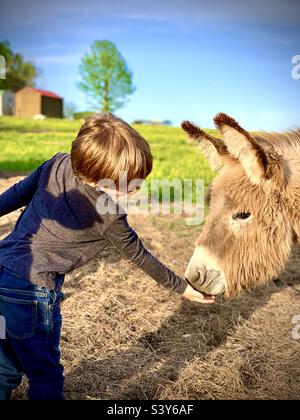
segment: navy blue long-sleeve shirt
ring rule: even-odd
[[[144,246],[136,233],[129,225],[127,221],[127,215],[120,211],[115,214],[100,214],[97,210],[97,201],[104,193],[79,181],[74,175],[72,169],[70,155],[59,153],[39,167],[29,176],[13,186],[0,196],[0,217],[20,208],[25,207],[15,226],[14,230],[4,240],[0,241],[0,265],[6,267],[16,274],[29,280],[34,284],[54,289],[56,273],[65,274],[85,264],[93,258],[102,254],[109,249],[115,249],[123,256],[129,259],[159,283],[179,293],[183,293],[187,285],[185,280],[177,275],[154,257]]]

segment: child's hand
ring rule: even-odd
[[[209,295],[205,296],[201,293],[196,290],[191,286],[190,287],[189,283],[185,291],[182,296],[187,299],[191,301],[199,302],[205,304],[210,304],[215,303],[215,299],[214,297]]]

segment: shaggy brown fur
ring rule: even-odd
[[[219,155],[224,155],[228,154],[228,151],[226,146],[222,140],[214,137],[210,135],[195,125],[190,123],[189,121],[183,121],[181,125],[183,129],[184,130],[188,133],[190,137],[196,140],[200,139],[205,139],[211,143],[216,149]]]
[[[252,135],[241,128],[235,120],[224,114],[218,114],[215,118],[216,125],[224,139],[220,140],[221,148],[215,146],[213,150],[206,147],[202,149],[209,161],[216,161],[218,154],[220,173],[210,188],[210,213],[196,245],[204,247],[217,259],[219,265],[225,274],[227,282],[226,294],[229,298],[235,296],[247,289],[265,283],[280,273],[288,259],[294,241],[300,242],[300,131],[283,134],[264,134]],[[186,123],[182,126],[192,138],[198,137],[199,143],[210,141],[211,146],[215,144],[203,131]],[[251,217],[246,220],[233,217],[241,213],[250,213]],[[225,145],[231,158],[224,159],[222,151]]]
[[[199,127],[193,124],[188,121],[184,121],[181,125],[184,131],[186,131],[191,138],[195,140],[199,141],[200,148],[203,153],[207,158],[212,166],[216,170],[220,170],[224,165],[225,156],[229,156],[227,148],[224,142],[220,139],[214,137],[208,134]]]
[[[265,151],[263,147],[245,130],[232,118],[223,113],[219,113],[214,119],[216,126],[219,130],[222,135],[226,136],[226,132],[229,126],[230,127],[242,136],[240,137],[243,138],[250,143],[255,154],[257,161],[261,165],[263,170],[265,174],[266,179],[270,179],[273,174],[273,166],[272,161],[277,159],[277,155],[274,160],[273,156]],[[239,159],[239,154],[237,157],[235,151],[233,151],[233,155]]]

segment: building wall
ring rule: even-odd
[[[30,87],[26,87],[18,91],[15,95],[15,116],[20,117],[33,117],[34,115],[41,114],[41,95],[37,92],[33,91]]]
[[[42,95],[41,104],[41,114],[45,115],[50,118],[63,118],[63,100],[61,99],[54,98],[43,96]]]

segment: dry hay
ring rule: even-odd
[[[219,300],[216,305],[207,307],[184,301],[178,296],[157,285],[129,263],[116,257],[114,262],[96,260],[67,277],[65,289],[66,299],[63,304],[62,360],[66,370],[66,396],[70,399],[286,399],[298,399],[300,395],[300,342],[292,339],[292,317],[300,313],[300,251],[296,250],[285,272],[272,284],[229,302]],[[136,218],[131,221],[150,250],[170,266],[182,274],[193,249],[193,244],[198,232],[186,227],[178,216],[169,216],[164,218]],[[0,218],[0,233],[3,237],[12,227],[19,212]],[[0,179],[0,189],[5,189],[18,178]],[[25,398],[26,383],[15,394],[15,398]]]

